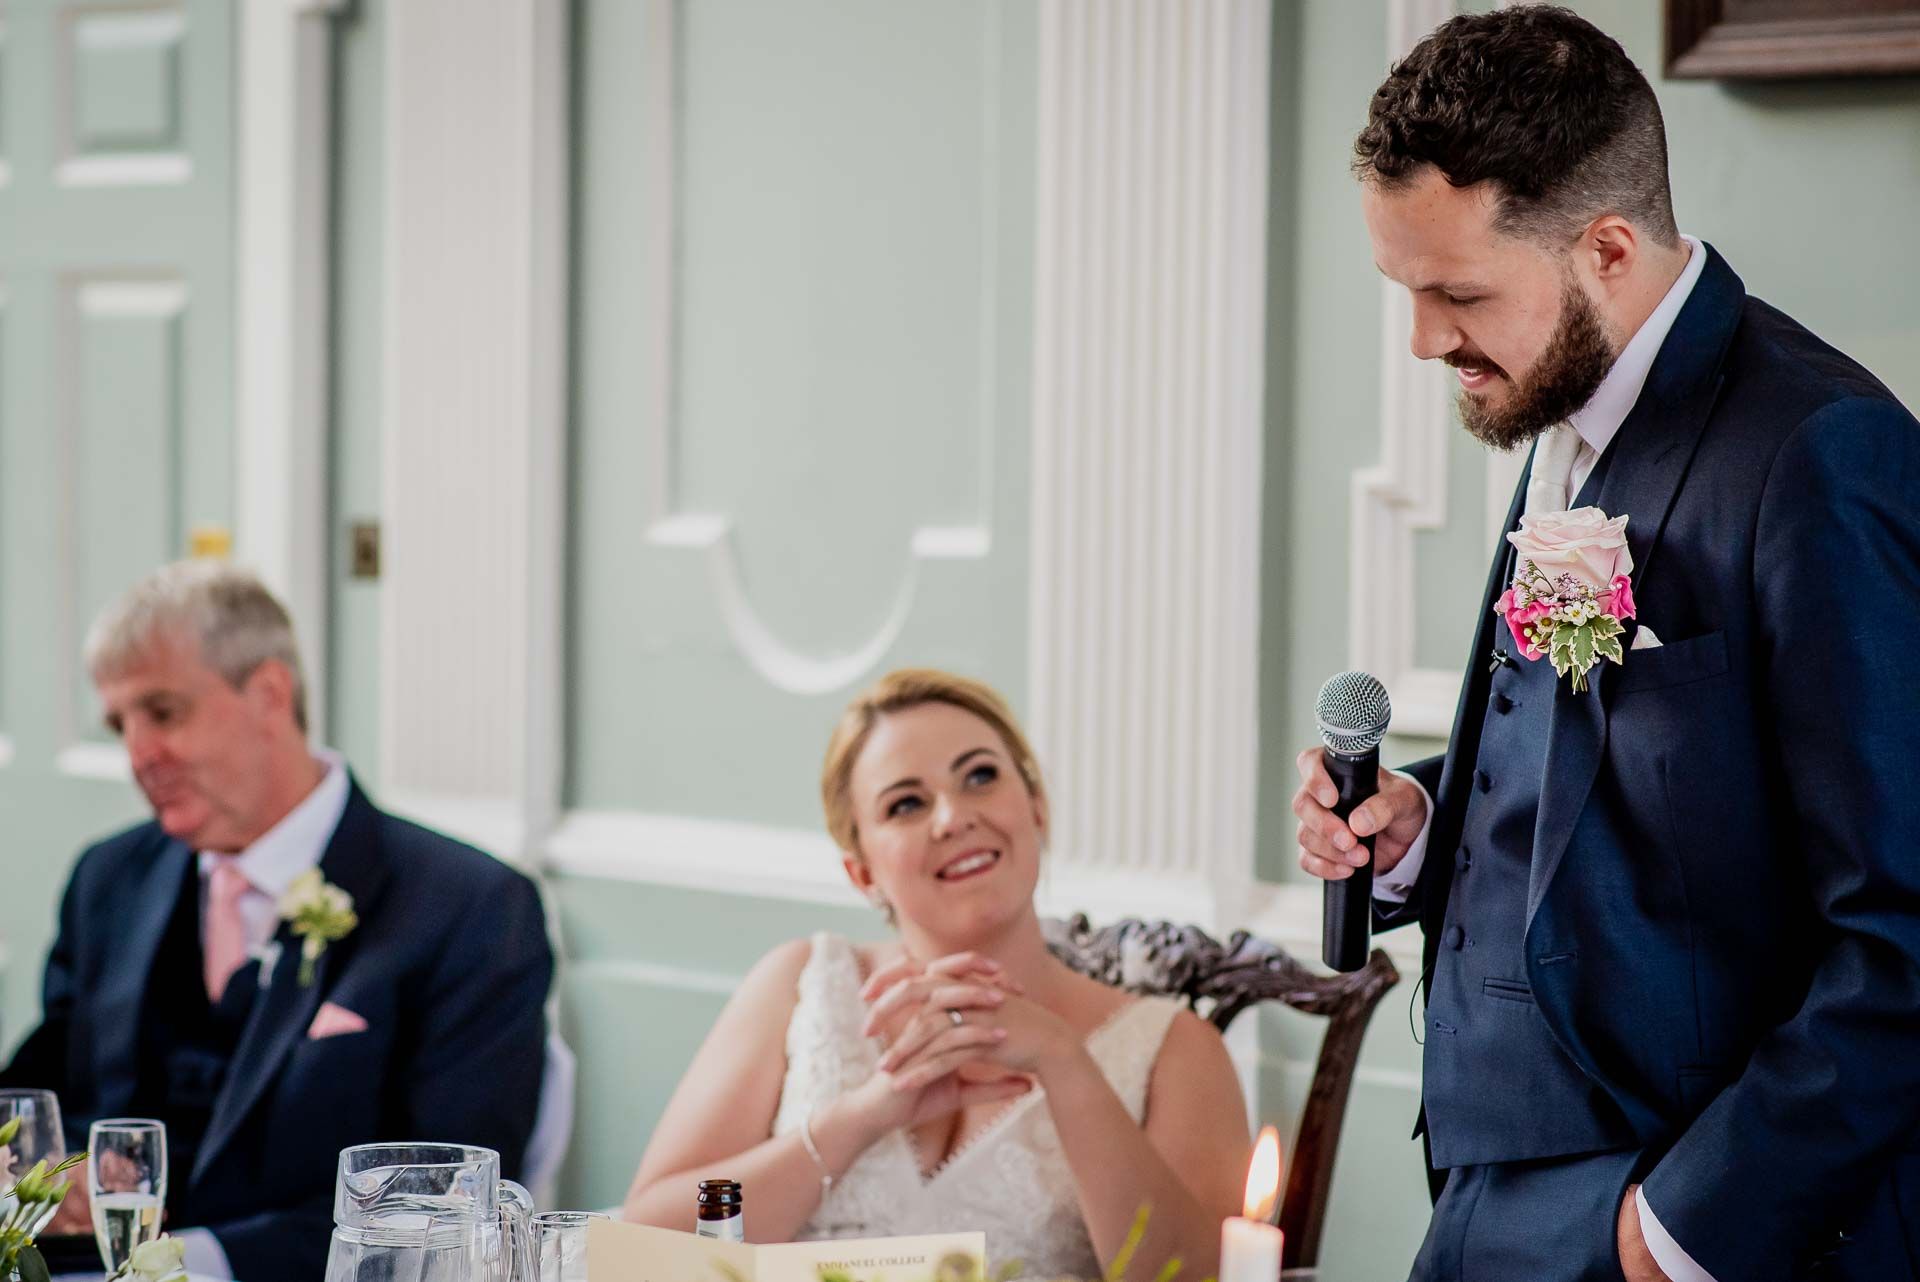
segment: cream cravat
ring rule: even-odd
[[[1567,511],[1569,504],[1569,485],[1576,461],[1585,443],[1572,426],[1561,422],[1550,428],[1542,435],[1536,449],[1529,478],[1524,512],[1528,515]]]

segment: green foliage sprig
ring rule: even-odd
[[[1009,1282],[1023,1275],[1024,1263],[1012,1260],[989,1273],[983,1272],[978,1261],[967,1255],[959,1254],[944,1258],[936,1266],[932,1282]],[[1146,1235],[1151,1213],[1151,1207],[1142,1206],[1101,1282],[1125,1282],[1127,1273]],[[1168,1259],[1156,1275],[1153,1282],[1174,1282],[1183,1269],[1183,1262],[1178,1256]],[[858,1282],[852,1275],[840,1270],[821,1269],[818,1282]],[[1058,1279],[1054,1282],[1079,1282],[1074,1279]],[[1216,1282],[1212,1277],[1202,1282]]]
[[[87,1153],[80,1152],[51,1167],[43,1158],[17,1179],[12,1188],[0,1194],[0,1282],[18,1275],[22,1282],[49,1282],[49,1269],[35,1245],[31,1226],[38,1226],[50,1212],[62,1202],[71,1184],[59,1176],[86,1159]],[[17,1117],[0,1126],[0,1154],[6,1154],[9,1160],[0,1166],[10,1167],[10,1147],[21,1128],[21,1119]]]

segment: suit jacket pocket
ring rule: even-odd
[[[365,1029],[315,1038],[304,1037],[297,1043],[288,1064],[289,1071],[322,1079],[330,1079],[342,1074],[351,1075],[374,1071],[383,1066],[391,1040],[378,1029]]]
[[[1647,649],[1628,651],[1616,682],[1617,694],[1656,689],[1705,680],[1723,673],[1729,668],[1724,629],[1712,632]]]
[[[1529,1005],[1535,1004],[1529,985],[1524,982],[1489,977],[1483,980],[1482,995],[1499,1000],[1517,1002]]]

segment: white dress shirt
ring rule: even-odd
[[[1698,238],[1682,236],[1690,254],[1686,266],[1661,301],[1629,341],[1590,400],[1568,420],[1582,441],[1565,488],[1568,496],[1577,495],[1638,400],[1656,357],[1704,269],[1707,254]],[[1635,1194],[1643,1234],[1653,1258],[1673,1282],[1716,1282],[1662,1228],[1641,1191]],[[1406,854],[1390,873],[1374,879],[1373,896],[1389,903],[1404,903],[1423,867],[1433,810],[1432,798],[1421,788],[1426,805],[1426,821]],[[1396,772],[1420,788],[1418,781]]]
[[[198,856],[203,947],[205,943],[205,908],[212,871],[220,859],[231,857],[250,885],[239,900],[250,956],[262,960],[262,980],[273,963],[272,946],[280,924],[278,901],[300,875],[318,866],[343,815],[349,795],[349,780],[343,757],[329,750],[316,749],[313,756],[328,767],[321,781],[293,810],[236,856],[201,851]],[[206,1228],[188,1228],[172,1234],[184,1244],[184,1268],[198,1278],[232,1280],[232,1268],[216,1236]]]

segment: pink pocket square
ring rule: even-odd
[[[368,1027],[367,1021],[360,1015],[332,1002],[326,1002],[318,1010],[307,1032],[308,1041],[365,1031]]]

